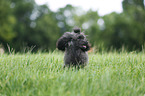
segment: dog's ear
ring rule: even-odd
[[[62,39],[61,37],[60,40],[59,38],[56,44],[56,46],[59,50],[64,51],[65,51],[65,44],[63,40]]]
[[[59,50],[64,51],[65,51],[65,49],[67,46],[69,41],[74,38],[73,34],[69,33],[71,32],[68,32],[64,33],[62,37],[59,38],[56,44],[56,46]]]

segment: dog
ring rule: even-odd
[[[84,35],[83,31],[82,33],[80,28],[75,28],[74,27],[73,32],[67,32],[62,35],[63,36],[59,38],[56,44],[56,46],[59,50],[64,51],[65,51],[64,60],[64,68],[67,67],[75,66],[76,67],[81,68],[85,67],[88,63],[88,55],[87,51],[90,49],[90,45],[87,39],[86,40],[86,35]]]

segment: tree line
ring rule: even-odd
[[[116,13],[114,12],[103,16],[99,16],[98,12],[90,10],[89,11],[85,11],[80,8],[69,5],[65,6],[64,8],[60,8],[58,11],[54,12],[46,5],[37,5],[34,0],[1,0],[0,3],[0,46],[3,46],[6,51],[8,51],[8,47],[13,48],[17,52],[24,52],[24,50],[28,50],[33,47],[33,51],[43,50],[44,51],[54,50],[56,48],[55,45],[57,40],[64,32],[73,30],[71,29],[75,26],[81,27],[84,32],[88,35],[88,38],[92,46],[102,50],[107,49],[113,48],[119,50],[124,46],[128,51],[137,50],[141,50],[145,44],[145,9],[144,0],[125,0],[122,2],[123,12],[121,13]]]

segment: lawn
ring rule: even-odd
[[[145,53],[134,53],[136,52],[128,53],[125,52],[119,53],[114,52],[110,53],[100,53],[92,54],[94,53],[89,54],[89,64],[83,69],[78,70],[73,68],[67,69],[63,69],[63,53],[55,52],[51,52],[47,53],[40,53],[34,54],[30,53],[22,54],[14,54],[8,55],[6,54],[0,55],[0,96],[144,96],[145,94]]]

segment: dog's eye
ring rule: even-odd
[[[78,35],[78,39],[84,39],[84,36],[80,35],[79,37]]]

